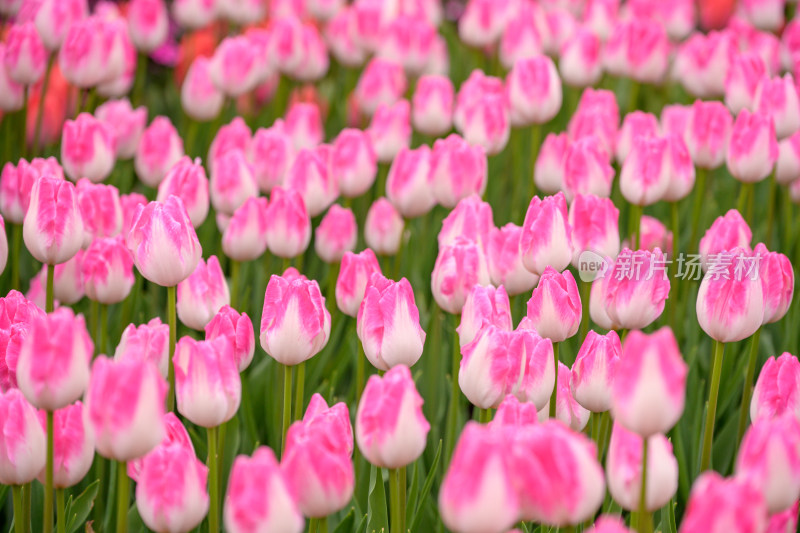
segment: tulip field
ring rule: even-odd
[[[800,489],[800,302],[793,296],[800,252],[800,22],[794,0],[0,0],[0,499],[0,533],[376,533],[627,533],[789,533],[798,531]]]

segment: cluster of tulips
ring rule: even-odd
[[[800,373],[797,299],[793,303],[800,197],[800,23],[793,0],[172,0],[0,0],[0,216],[0,530],[57,531],[288,533],[359,531],[486,533],[547,531],[729,533],[787,533],[797,530],[800,493]]]

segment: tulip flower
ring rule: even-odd
[[[226,337],[233,349],[233,357],[239,372],[243,372],[251,363],[254,355],[255,345],[254,329],[252,322],[246,313],[240,313],[228,305],[222,307],[205,327],[206,341],[212,341],[221,337]]]
[[[571,201],[577,194],[592,194],[606,198],[610,196],[614,172],[611,166],[608,153],[604,149],[602,142],[598,137],[591,135],[572,142],[566,150],[562,161],[563,169],[563,185],[567,198]]]
[[[541,199],[537,196],[533,197],[526,214],[520,241],[520,251],[524,265],[529,271],[541,276],[548,267],[561,271],[565,269],[572,260],[571,237],[572,229],[569,223],[565,196],[560,191],[558,194]]]
[[[121,302],[128,296],[134,283],[133,262],[133,257],[121,236],[110,238],[102,238],[93,240],[83,255],[81,270],[85,290],[88,297],[92,300],[107,305]]]
[[[506,453],[506,443],[503,433],[492,428],[469,422],[461,433],[452,459],[445,475],[439,495],[439,507],[443,522],[450,530],[460,533],[505,533],[519,518],[519,502],[508,457]]]
[[[679,533],[690,533],[696,531],[703,531],[711,533],[739,533],[765,531],[768,521],[767,506],[760,492],[750,481],[738,477],[724,478],[714,471],[701,474],[694,482]]]
[[[598,517],[591,528],[584,530],[588,533],[631,533],[631,530],[626,527],[624,520],[622,520],[621,516],[613,515],[603,515]]]
[[[731,209],[723,216],[716,219],[700,241],[699,250],[703,266],[707,270],[712,262],[718,259],[721,253],[737,248],[749,250],[752,237],[752,232],[740,213],[736,209]]]
[[[175,20],[182,28],[191,29],[200,29],[206,26],[216,18],[217,14],[216,0],[177,0],[172,3],[171,13]]]
[[[217,87],[212,78],[212,59],[205,57],[199,56],[194,59],[187,72],[181,87],[181,105],[185,112],[192,118],[199,121],[208,121],[218,116],[222,109],[225,99],[225,94]]]
[[[266,240],[270,252],[279,257],[290,258],[301,254],[308,246],[311,236],[311,221],[300,194],[296,190],[277,187],[272,190],[271,200],[267,209],[267,218],[270,222],[267,227]]]
[[[218,90],[228,97],[238,97],[254,89],[263,75],[265,58],[259,55],[260,50],[247,35],[227,36],[216,48],[209,64],[209,72],[211,80]]]
[[[534,56],[516,61],[510,71],[506,83],[506,91],[510,107],[510,115],[512,126],[523,126],[533,124],[544,124],[553,118],[561,108],[562,100],[561,82],[554,64],[551,59],[543,55]]]
[[[673,203],[686,197],[691,191],[695,184],[696,172],[690,153],[682,134],[672,133],[665,134],[670,159],[668,183],[667,188],[662,197],[662,199]]]
[[[561,190],[564,179],[564,157],[567,151],[570,141],[568,135],[564,133],[559,134],[549,133],[545,138],[539,149],[534,168],[534,181],[536,185],[543,193],[554,194]]]
[[[361,130],[346,128],[339,133],[333,143],[332,162],[332,174],[339,186],[339,190],[343,197],[354,198],[365,193],[373,185],[377,172],[377,159],[369,136]]]
[[[117,159],[129,159],[134,156],[146,125],[147,117],[147,109],[143,106],[133,109],[129,100],[125,99],[110,100],[100,105],[95,112],[97,119],[109,129],[113,138]],[[80,171],[76,177],[85,176]]]
[[[761,113],[752,113],[743,109],[737,117],[734,123],[727,152],[727,167],[733,177],[746,184],[760,181],[764,179],[771,173],[779,154],[772,118]]]
[[[761,370],[753,391],[752,400],[749,407],[750,418],[754,421],[779,417],[787,413],[792,414],[800,420],[800,394],[800,363],[794,355],[787,352],[778,357],[770,357],[765,363]]]
[[[120,233],[122,226],[123,218],[118,189],[112,185],[96,184],[91,183],[88,179],[83,178],[78,181],[76,188],[77,200],[84,228],[83,247],[87,247],[96,238],[114,237]]]
[[[615,156],[617,161],[621,164],[626,160],[633,146],[634,141],[639,137],[650,138],[658,137],[659,127],[659,123],[655,116],[650,113],[636,110],[626,114],[619,131],[617,132],[615,146]]]
[[[536,330],[539,335],[556,343],[561,342],[572,336],[576,333],[581,320],[581,304],[576,283],[571,273],[567,271],[560,273],[547,266],[527,305],[527,316],[530,329]]]
[[[310,216],[315,217],[323,213],[338,197],[338,188],[331,170],[331,162],[332,150],[330,146],[322,145],[314,149],[302,149],[298,152],[286,178],[286,187],[297,191],[301,196]]]
[[[349,251],[343,254],[335,288],[335,294],[337,306],[342,313],[352,317],[356,317],[364,297],[367,286],[373,273],[381,273],[380,266],[374,253],[371,249],[367,249],[357,254]]]
[[[41,78],[45,71],[47,59],[47,51],[34,23],[30,22],[18,22],[10,26],[6,39],[6,47],[4,61],[4,66],[8,76],[17,83],[21,85],[31,86]]]
[[[494,427],[501,426],[520,427],[533,425],[538,423],[538,415],[535,404],[528,402],[521,402],[513,395],[509,394],[503,400],[498,407],[492,420],[489,425]]]
[[[14,486],[14,499],[16,504],[19,494],[19,486],[30,482],[35,479],[45,466],[46,450],[46,441],[45,432],[39,422],[35,408],[26,400],[22,392],[18,389],[13,388],[4,392],[0,392],[0,438],[0,483]]]
[[[357,10],[367,4],[363,4],[352,6],[346,5],[339,9],[335,16],[327,21],[324,33],[331,55],[340,63],[348,67],[357,67],[363,64],[367,56],[367,51],[356,42],[357,20]],[[375,31],[379,28],[369,28]]]
[[[589,331],[576,357],[571,370],[571,380],[570,384],[572,395],[581,406],[590,411],[596,413],[607,411],[611,408],[611,393],[622,351],[620,340],[616,332],[612,330],[604,336],[593,331]]]
[[[304,522],[295,500],[289,490],[287,480],[270,448],[263,446],[256,449],[251,458],[240,454],[234,461],[230,475],[224,507],[224,528],[231,533],[248,533],[252,531],[282,531],[288,533],[299,533],[303,530]]]
[[[512,331],[512,325],[511,310],[508,295],[502,286],[496,289],[491,286],[485,286],[475,285],[468,293],[462,310],[460,323],[456,331],[459,336],[459,343],[462,348],[468,346],[484,326],[493,325],[505,331]]]
[[[85,253],[81,250],[76,255],[66,262],[55,266],[53,277],[53,294],[54,298],[59,304],[66,305],[71,305],[80,301],[85,296],[85,281],[83,273],[83,265]],[[47,281],[47,266],[43,266],[38,275],[32,280],[31,285],[34,286],[34,281],[40,284],[43,289],[46,285]]]
[[[96,14],[80,20],[76,20],[69,26],[60,50],[58,59],[60,70],[68,82],[81,88],[90,88],[115,79],[123,74],[126,49],[132,45],[123,20],[113,20]]]
[[[632,251],[626,248],[617,257],[611,270],[604,275],[609,277],[605,285],[604,296],[605,310],[616,329],[642,329],[656,320],[663,312],[670,290],[670,283],[667,275],[665,258],[658,247],[653,253],[647,250]]]
[[[405,218],[414,218],[424,215],[432,209],[436,202],[432,181],[431,164],[431,150],[426,144],[416,149],[401,148],[392,162],[386,182],[386,193],[389,200]]]
[[[286,176],[295,156],[295,149],[282,120],[277,119],[270,128],[259,128],[253,136],[251,145],[253,173],[261,191],[268,192],[277,186],[282,186]]]
[[[736,54],[732,59],[725,81],[725,103],[733,114],[737,114],[743,110],[753,111],[755,106],[755,94],[760,81],[767,74],[765,61],[756,53],[748,51]]]
[[[673,73],[689,93],[702,98],[706,98],[725,95],[725,83],[737,46],[733,32],[729,31],[711,31],[706,34],[697,32],[684,42],[678,50],[673,68]]]
[[[565,83],[572,87],[584,87],[596,84],[602,75],[603,67],[601,60],[601,43],[599,38],[587,28],[579,28],[571,38],[565,42],[560,51],[559,71]]]
[[[194,272],[177,286],[177,314],[180,321],[189,328],[202,331],[222,307],[230,304],[230,292],[217,257],[212,255],[207,262],[201,258]]]
[[[139,325],[129,324],[123,331],[122,336],[114,354],[114,360],[128,359],[145,360],[152,362],[158,369],[163,378],[167,379],[169,362],[169,338],[170,332],[168,324],[164,324],[157,317],[144,324]]]
[[[412,102],[412,124],[417,131],[430,136],[441,136],[448,132],[452,127],[455,94],[453,84],[447,76],[435,75],[423,75],[417,80]]]
[[[477,243],[482,250],[486,251],[490,237],[491,231],[494,226],[492,209],[490,204],[481,200],[479,196],[474,194],[459,201],[455,208],[444,219],[438,237],[438,244],[440,249],[452,244],[460,238]]]
[[[266,6],[258,0],[234,0],[232,1],[219,3],[217,8],[220,15],[237,25],[242,26],[246,24],[259,22],[265,15]]]
[[[495,228],[491,230],[487,254],[490,276],[492,283],[498,286],[502,285],[510,296],[521,294],[530,290],[538,283],[539,277],[526,269],[522,262],[519,244],[522,228],[510,223],[500,228]]]
[[[265,252],[267,247],[266,235],[269,225],[267,216],[268,202],[265,197],[251,197],[246,200],[234,213],[223,233],[222,240],[222,248],[225,255],[238,262],[255,260]],[[236,287],[234,282],[233,293]]]
[[[315,104],[307,103],[294,103],[290,107],[286,114],[285,123],[284,123],[287,133],[292,140],[296,150],[309,149],[314,148],[323,142],[324,135],[321,116],[319,107]]]
[[[711,169],[719,167],[724,161],[732,127],[732,119],[730,113],[722,103],[714,101],[705,102],[698,100],[694,104],[689,115],[685,140],[696,166],[705,169]]]
[[[0,43],[0,62],[3,66],[0,70],[0,108],[4,113],[18,111],[23,108],[25,100],[25,88],[9,76],[5,68],[5,57],[7,53],[7,48],[5,43]]]
[[[775,130],[778,140],[786,139],[800,129],[800,97],[791,74],[787,74],[783,77],[777,77],[770,79],[766,77],[762,78],[755,93],[755,110],[765,114],[773,119]]]
[[[168,29],[168,14],[166,6],[163,0],[132,0],[127,15],[129,33],[133,42],[137,49],[144,53],[150,53],[166,41]]]
[[[158,186],[157,201],[164,202],[170,195],[174,195],[181,199],[186,209],[193,227],[197,228],[205,221],[209,210],[209,185],[204,168],[197,157],[193,162],[188,156],[184,156],[169,170],[163,180]]]
[[[61,157],[66,174],[74,181],[78,181],[81,177],[86,177],[93,182],[99,182],[105,180],[111,172],[114,166],[116,153],[116,138],[110,127],[104,122],[87,113],[81,113],[74,121],[68,120],[64,123]]]
[[[475,285],[488,285],[490,281],[487,263],[484,250],[476,243],[464,237],[457,237],[454,242],[441,248],[437,257],[431,277],[432,291],[436,303],[445,311],[452,314],[461,314],[468,294]]]
[[[488,173],[486,156],[482,148],[478,146],[471,146],[457,134],[453,134],[444,139],[437,139],[434,143],[430,159],[430,174],[433,184],[433,193],[437,201],[445,207],[451,209],[457,205],[459,201],[473,195],[482,196],[485,191],[487,184]]]
[[[211,203],[216,211],[230,216],[249,198],[258,196],[258,188],[250,164],[246,159],[244,152],[239,149],[232,149],[223,153],[213,161],[209,183],[209,192]]]
[[[762,286],[762,292],[764,299],[764,324],[773,323],[778,321],[785,316],[792,302],[794,286],[794,274],[791,263],[786,256],[777,252],[770,252],[763,243],[758,243],[754,249],[754,256],[758,260],[759,276]]]
[[[94,458],[95,448],[94,435],[88,423],[83,404],[80,401],[57,410],[53,413],[54,425],[54,461],[53,486],[57,489],[62,489],[74,486],[82,480],[90,470]],[[45,412],[39,411],[39,419],[42,429],[46,431],[46,417]],[[41,483],[45,483],[44,468],[39,475]]]
[[[383,163],[391,162],[403,148],[409,148],[411,140],[410,105],[407,100],[401,100],[391,105],[381,104],[376,110],[366,131],[372,143],[378,162]]]
[[[618,22],[612,31],[603,51],[605,67],[610,72],[620,76],[632,77],[636,82],[645,83],[660,84],[665,76],[669,62],[671,45],[663,22],[643,17],[633,17],[628,20]]]
[[[602,198],[589,194],[577,194],[570,205],[568,221],[572,229],[572,246],[573,254],[572,263],[577,269],[580,255],[587,250],[605,257],[615,258],[620,250],[620,243],[618,223],[619,211],[609,198]]]
[[[582,431],[588,422],[591,412],[576,401],[572,395],[571,389],[572,373],[569,367],[559,361],[558,363],[558,380],[554,388],[556,397],[555,410],[555,417],[551,417],[559,420],[572,430],[578,432]],[[547,406],[549,412],[549,406],[553,399],[550,399]]]
[[[364,230],[365,243],[375,252],[380,255],[395,255],[400,248],[404,227],[404,222],[402,217],[394,207],[390,201],[381,196],[370,207],[367,213]]]
[[[778,144],[778,157],[775,168],[775,179],[779,184],[786,185],[793,183],[800,175],[800,131],[787,138],[782,140]]]
[[[385,58],[375,57],[365,67],[355,88],[355,95],[359,102],[360,107],[367,116],[373,116],[382,103],[391,106],[403,96],[406,90],[406,78],[401,65],[395,61]]]
[[[454,126],[470,144],[482,147],[488,156],[499,153],[506,145],[509,139],[511,123],[503,85],[499,79],[484,75],[481,71],[475,70],[459,89],[454,114]]]
[[[145,130],[136,151],[134,162],[136,173],[142,182],[151,187],[157,187],[169,171],[184,155],[183,141],[175,128],[167,117],[160,116],[155,118]]]
[[[670,171],[670,153],[667,140],[659,137],[649,138],[637,137],[633,143],[631,152],[625,160],[620,175],[620,189],[626,200],[635,206],[651,205],[663,198],[669,185]]]

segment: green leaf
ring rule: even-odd
[[[410,523],[410,530],[414,531],[421,515],[420,511],[423,503],[424,504],[433,484],[441,457],[442,447],[442,440],[440,440],[437,449],[436,453],[423,486],[419,494],[419,501],[420,503],[415,510],[414,515]]]
[[[419,459],[414,464],[413,474],[411,480],[410,488],[407,500],[406,513],[406,524],[411,524],[414,512],[417,507],[419,498],[418,489],[418,481]]]
[[[333,531],[333,533],[350,533],[354,530],[356,516],[354,507],[353,509],[352,507],[345,517],[344,517]]]
[[[94,505],[94,501],[97,495],[99,487],[99,480],[95,480],[73,501],[72,497],[70,496],[66,505],[65,515],[67,520],[66,525],[66,531],[69,533],[75,533],[87,519]]]
[[[368,533],[384,533],[388,532],[388,517],[384,483],[381,469],[371,464],[368,503],[368,516],[367,529]],[[413,524],[411,529],[413,530]]]
[[[136,504],[133,504],[129,509],[127,516],[128,529],[128,533],[144,533],[149,531],[145,525],[138,512]]]

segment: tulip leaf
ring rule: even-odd
[[[5,485],[0,485],[0,505],[2,505],[5,501],[6,496],[9,486]]]
[[[346,516],[341,520],[337,526],[333,531],[333,533],[349,533],[355,530],[355,522],[356,516],[354,507],[350,509]]]
[[[148,530],[138,512],[137,504],[133,504],[129,509],[127,516],[127,521],[128,533],[144,533],[150,530]]]
[[[99,480],[94,480],[74,501],[70,495],[65,507],[66,525],[66,532],[73,533],[79,529],[87,519],[91,511],[94,506],[94,502],[99,488]]]
[[[410,522],[410,530],[415,531],[417,524],[421,517],[421,513],[422,505],[425,503],[433,484],[441,457],[442,447],[442,440],[439,440],[439,442],[436,453],[429,469],[427,476],[418,497],[419,503],[416,507],[413,518]]]
[[[409,524],[412,522],[414,511],[416,510],[419,499],[418,488],[419,460],[415,461],[407,500],[406,515],[406,523]]]
[[[367,533],[384,533],[388,532],[388,517],[383,474],[381,469],[371,464],[368,503],[368,512]]]

